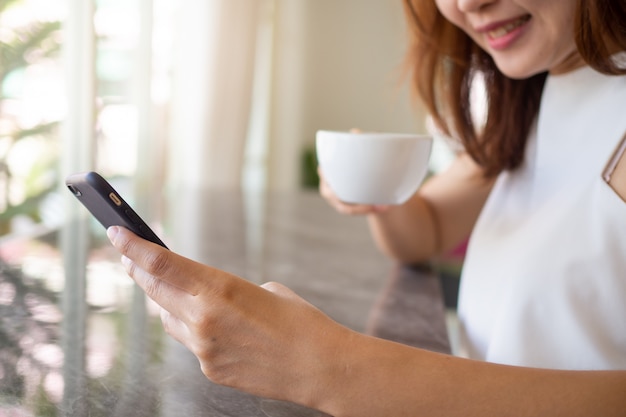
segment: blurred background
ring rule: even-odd
[[[64,176],[71,172],[96,169],[107,177],[132,177],[150,197],[184,184],[223,187],[242,186],[255,189],[288,189],[315,185],[314,137],[317,129],[346,129],[357,127],[366,130],[407,132],[424,131],[424,117],[411,104],[400,74],[405,44],[405,25],[400,1],[364,0],[185,0],[174,2],[163,0],[0,0],[0,229],[3,234],[37,223],[55,227],[60,221],[57,195]]]
[[[123,365],[115,360],[129,313],[136,322],[158,326],[158,313],[146,308],[142,293],[134,290],[104,237],[104,229],[95,223],[64,187],[64,177],[73,172],[95,170],[110,180],[149,223],[167,223],[184,197],[181,190],[197,188],[239,189],[252,194],[306,189],[316,194],[315,132],[320,129],[426,132],[426,115],[411,103],[402,70],[406,39],[401,0],[0,0],[0,415],[18,398],[32,413],[11,415],[55,415],[55,405],[89,385],[92,390],[104,392],[104,379],[118,380]],[[443,168],[451,157],[445,146],[437,140],[431,163],[433,172]],[[153,340],[150,349],[159,350],[163,340]],[[249,206],[251,220],[262,206]],[[255,243],[255,231],[246,238]],[[196,242],[184,235],[180,241]]]

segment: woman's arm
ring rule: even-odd
[[[430,178],[409,201],[401,205],[380,207],[345,204],[339,201],[322,178],[320,190],[325,199],[340,212],[350,214],[367,214],[373,238],[381,251],[391,258],[404,263],[422,262],[454,248],[468,237],[495,181],[485,179],[481,170],[467,154],[461,154],[446,171]]]
[[[626,372],[582,372],[543,370],[488,364],[430,352],[360,334],[340,325],[280,284],[270,283],[260,287],[223,271],[192,261],[145,240],[120,227],[111,227],[108,232],[113,245],[124,255],[122,259],[128,273],[163,310],[162,319],[165,330],[195,354],[205,375],[216,383],[237,388],[256,395],[293,402],[322,410],[337,417],[348,416],[447,416],[531,416],[535,417],[584,416],[625,416],[626,409]]]
[[[353,334],[353,340],[346,346],[344,359],[334,383],[329,386],[329,394],[321,398],[319,408],[337,417],[341,416],[448,417],[496,416],[521,417],[626,416],[626,371],[562,371],[508,366],[469,360],[421,350],[368,336]]]

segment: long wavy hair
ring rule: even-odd
[[[511,79],[501,73],[490,56],[460,29],[452,24],[438,11],[434,0],[403,0],[409,28],[410,38],[406,61],[413,90],[425,105],[436,125],[443,133],[458,139],[466,151],[483,169],[485,176],[492,177],[503,171],[516,169],[523,161],[526,141],[537,115],[547,73],[540,73],[526,79]],[[626,50],[626,2],[622,0],[578,0],[574,35],[580,55],[593,68],[602,73],[613,75],[626,74],[626,70],[611,59],[612,53]],[[481,76],[484,81],[487,100],[487,112],[484,125],[476,126],[472,113],[470,94],[476,76]]]

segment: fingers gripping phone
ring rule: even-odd
[[[74,195],[92,214],[105,228],[112,226],[123,226],[144,238],[165,248],[168,248],[161,240],[110,184],[100,175],[95,172],[86,172],[71,175],[67,177],[65,182],[68,188]]]

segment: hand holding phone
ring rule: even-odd
[[[168,248],[161,240],[132,208],[120,195],[102,176],[95,172],[86,172],[71,175],[67,177],[65,182],[68,188],[74,195],[92,214],[105,228],[112,226],[122,226],[132,231],[139,236],[144,238],[165,248]]]

